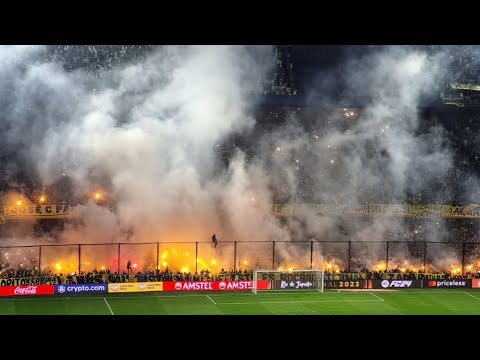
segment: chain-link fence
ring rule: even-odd
[[[192,273],[199,273],[207,268],[209,272],[248,270],[261,268],[266,269],[318,269],[341,272],[374,271],[422,271],[427,272],[440,271],[461,274],[480,271],[480,243],[439,242],[407,242],[387,241],[383,242],[337,241],[258,241],[254,242],[230,241],[221,241],[215,249],[213,243],[201,242],[185,242],[177,243],[169,242],[89,244],[20,246],[0,247],[0,270],[28,270],[35,274],[61,273],[66,274],[92,271],[108,270],[112,273],[129,273],[148,272],[157,270]],[[131,266],[127,269],[128,261]]]

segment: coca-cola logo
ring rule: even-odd
[[[226,283],[222,281],[222,282],[219,283],[219,289],[223,290],[224,289],[226,288]]]
[[[146,285],[144,284],[139,284],[138,287],[139,290],[144,290],[146,287]]]
[[[181,290],[182,286],[183,285],[179,282],[176,282],[174,286],[176,290]]]
[[[37,286],[30,286],[26,287],[16,287],[14,291],[14,295],[21,295],[36,294],[37,292]]]
[[[113,291],[115,291],[119,290],[119,286],[117,285],[111,285],[110,289]]]

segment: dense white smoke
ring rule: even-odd
[[[361,59],[354,59],[340,65],[346,86],[344,96],[368,94],[370,101],[360,114],[355,110],[330,111],[306,128],[295,112],[289,113],[287,121],[270,132],[254,134],[258,120],[253,115],[252,94],[257,93],[267,72],[271,70],[273,48],[268,46],[163,46],[142,58],[118,66],[99,77],[88,76],[81,68],[67,73],[58,62],[44,60],[42,47],[28,47],[0,47],[0,102],[6,110],[0,132],[4,146],[14,148],[38,173],[42,186],[48,186],[64,176],[71,179],[75,193],[80,196],[100,186],[114,202],[114,209],[101,208],[91,201],[72,210],[73,217],[81,220],[81,226],[70,224],[60,235],[61,243],[164,242],[205,242],[215,232],[221,241],[288,241],[292,240],[367,241],[387,241],[390,232],[413,232],[397,220],[367,220],[360,224],[339,226],[338,220],[314,215],[279,220],[271,214],[272,188],[283,188],[298,198],[289,200],[317,203],[362,204],[370,201],[403,203],[407,193],[421,191],[425,184],[440,179],[452,166],[452,154],[438,127],[419,134],[418,100],[435,86],[434,79],[442,71],[436,59],[417,49],[401,46],[382,48]],[[256,139],[254,157],[237,150],[225,168],[217,147],[235,134],[244,134]],[[279,243],[275,251],[283,266],[293,259],[300,268],[310,266],[310,247]],[[248,258],[264,267],[270,266],[257,255],[259,248],[246,248],[237,258]],[[377,243],[361,256],[384,259],[385,255]],[[428,239],[435,240],[443,224],[435,224],[424,230]],[[315,259],[317,265],[332,258],[331,253]],[[231,254],[220,247],[216,255]]]
[[[249,114],[252,109],[252,95],[256,94],[272,64],[272,46],[166,46],[158,49],[139,61],[119,66],[101,77],[82,75],[82,69],[66,73],[58,63],[39,60],[40,47],[2,47],[0,68],[3,88],[9,87],[11,112],[6,118],[8,126],[5,138],[11,141],[37,169],[44,187],[65,176],[72,180],[76,194],[87,193],[100,185],[115,202],[114,210],[99,208],[93,201],[72,210],[73,216],[81,218],[82,226],[69,226],[61,235],[61,241],[73,243],[110,242],[129,240],[137,242],[174,241],[208,241],[214,231],[221,240],[287,239],[270,214],[265,212],[269,198],[262,176],[265,170],[247,168],[241,152],[228,170],[222,169],[217,147],[230,135],[251,130],[255,121]],[[253,197],[264,204],[257,208],[252,202]]]
[[[349,104],[352,98],[366,97],[368,101],[361,110],[348,108],[338,110],[333,107],[330,113],[316,119],[317,123],[308,124],[308,130],[303,130],[295,113],[285,126],[266,136],[271,146],[270,155],[264,157],[264,164],[268,164],[277,186],[281,185],[298,196],[294,201],[351,205],[374,203],[390,203],[403,204],[411,194],[420,193],[442,180],[453,164],[453,153],[439,125],[419,131],[422,126],[419,109],[420,98],[432,93],[439,76],[444,69],[440,60],[444,58],[444,53],[430,56],[424,51],[405,46],[393,46],[378,49],[361,58],[347,59],[346,63],[340,64],[337,73],[343,75],[344,89],[340,103]],[[421,228],[412,228],[412,222],[405,223],[401,220],[380,218],[363,220],[345,219],[342,225],[346,232],[338,226],[337,219],[321,218],[312,212],[301,217],[301,224],[296,220],[287,220],[287,225],[296,240],[361,241],[366,245],[365,251],[357,250],[358,264],[363,263],[369,267],[380,261],[385,265],[386,253],[385,243],[374,243],[380,241],[394,240],[414,241],[420,238],[425,241],[452,240],[442,237],[443,221],[432,221]],[[311,89],[317,98],[322,96],[318,89]],[[288,257],[292,249],[286,248],[284,256]],[[323,80],[320,85],[325,92],[325,84]],[[331,89],[336,85],[329,79]],[[328,252],[323,253],[328,259]]]

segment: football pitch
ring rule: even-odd
[[[464,289],[403,289],[390,291],[373,290],[355,291],[347,291],[327,290],[323,293],[317,292],[263,292],[256,294],[249,292],[229,292],[161,293],[163,292],[81,295],[67,295],[0,298],[0,315],[106,315],[110,316],[121,315],[403,315],[480,315],[480,290]]]

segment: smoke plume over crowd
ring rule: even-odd
[[[221,244],[215,251],[205,244],[204,257],[231,257],[232,247],[222,247],[222,242],[279,242],[275,250],[282,263],[295,262],[297,267],[310,267],[310,243],[306,247],[298,241],[358,241],[356,265],[369,267],[385,257],[382,245],[367,242],[391,240],[447,241],[444,220],[414,224],[401,219],[342,219],[311,214],[287,218],[274,217],[270,204],[291,202],[357,205],[372,203],[402,204],[411,200],[411,196],[442,182],[455,165],[454,151],[441,125],[424,126],[418,103],[447,72],[449,48],[441,48],[434,52],[406,46],[381,47],[360,58],[347,59],[337,66],[338,81],[345,83],[341,99],[306,124],[302,114],[306,109],[275,110],[283,116],[274,127],[259,116],[257,101],[266,77],[274,66],[275,49],[271,46],[150,46],[141,55],[128,57],[121,61],[98,60],[103,47],[84,47],[85,54],[65,47],[60,53],[43,46],[1,46],[0,51],[0,181],[6,184],[0,203],[11,202],[24,188],[57,191],[56,201],[72,202],[71,217],[55,241],[63,244],[132,242],[209,242],[214,232]],[[249,259],[250,263],[241,266],[271,266],[271,255],[269,244],[240,244],[238,260]],[[20,245],[38,243],[38,239],[25,234],[5,236],[2,243]],[[313,260],[320,267],[346,248],[341,245]],[[351,99],[359,94],[369,97],[362,109],[348,107]],[[77,202],[72,199],[86,199],[97,190],[109,201],[107,207],[93,199]],[[433,193],[430,203],[449,203],[445,190]],[[319,97],[328,90],[323,82],[309,91]],[[247,147],[235,142],[237,138],[249,139]],[[449,251],[438,250],[438,257],[449,258]],[[123,47],[113,58],[129,51]],[[82,64],[86,53],[94,57]],[[194,250],[191,244],[184,247],[186,252]],[[471,175],[470,184],[479,183]]]

